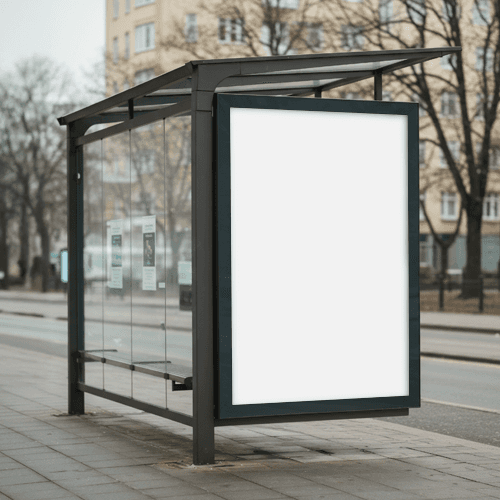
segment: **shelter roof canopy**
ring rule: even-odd
[[[294,96],[305,96],[363,80],[379,74],[386,74],[450,54],[461,51],[461,47],[441,47],[439,48],[335,53],[246,58],[238,58],[190,61],[181,67],[86,107],[59,118],[59,124],[66,125],[81,120],[89,126],[100,123],[112,123],[123,122],[131,118],[136,113],[147,113],[171,106],[189,97],[192,92],[192,73],[203,66],[205,72],[209,72],[216,83],[214,92]],[[224,73],[219,72],[223,65]]]

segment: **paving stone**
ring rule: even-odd
[[[49,482],[38,483],[15,485],[6,487],[2,486],[4,493],[10,496],[14,500],[48,500],[66,498],[72,494],[67,490]]]
[[[84,496],[85,499],[90,500],[151,500],[151,497],[145,495],[139,492],[135,491],[128,491],[130,492],[125,492],[94,494],[90,496]]]
[[[0,478],[0,485],[3,487],[7,486],[25,484],[38,483],[48,481],[44,477],[26,468],[21,469],[16,469],[7,471],[2,471]],[[6,472],[6,475],[2,473]]]
[[[60,479],[55,482],[61,486],[71,491],[75,488],[78,488],[82,486],[91,485],[103,484],[110,483],[116,483],[117,481],[113,478],[103,475],[96,475],[94,476],[88,476],[70,479]]]
[[[195,495],[191,495],[181,496],[177,498],[180,500],[221,500],[221,497],[210,493],[201,493],[203,494]],[[156,497],[156,500],[172,500],[172,497],[167,496],[165,497]],[[152,497],[147,497],[150,498]]]

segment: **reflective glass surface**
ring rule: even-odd
[[[83,177],[84,197],[84,245],[83,254],[84,294],[84,311],[85,315],[84,330],[84,350],[98,350],[103,349],[103,294],[106,275],[106,268],[103,244],[103,221],[102,214],[103,210],[102,157],[102,144],[101,141],[84,146],[84,173]],[[86,382],[99,388],[103,388],[103,368],[96,363],[89,363],[86,367]]]
[[[191,135],[190,118],[174,118],[137,128],[86,146],[84,185],[85,207],[84,219],[85,233],[84,265],[85,285],[85,348],[109,359],[153,370],[162,376],[157,377],[102,363],[86,363],[86,381],[89,385],[185,413],[192,413],[192,391],[172,391],[172,382],[162,379],[163,373],[179,367],[184,374],[192,369],[191,223]]]

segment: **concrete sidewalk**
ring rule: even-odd
[[[193,500],[354,499],[500,499],[500,448],[485,445],[372,419],[219,428],[216,432],[217,464],[210,466],[191,466],[191,428],[87,395],[87,416],[66,416],[66,365],[64,359],[3,345],[0,369],[0,499],[23,500],[62,499],[122,500],[163,499]]]

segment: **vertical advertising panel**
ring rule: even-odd
[[[418,109],[413,103],[397,103],[218,95],[217,111],[218,153],[217,173],[218,263],[219,418],[419,407],[419,389],[418,260]]]
[[[147,216],[142,218],[143,253],[142,290],[156,291],[156,216]]]
[[[123,289],[123,276],[122,257],[123,235],[123,220],[115,220],[110,222],[108,229],[109,235],[108,237],[111,256],[110,263],[110,272],[109,287],[115,289]]]

